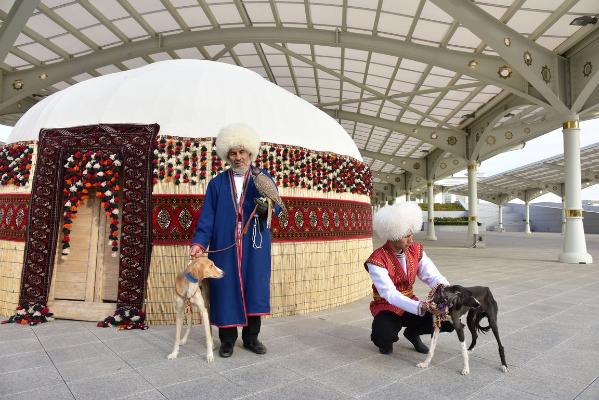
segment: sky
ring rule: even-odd
[[[561,128],[529,141],[528,141],[523,149],[512,151],[498,155],[482,162],[479,171],[486,177],[492,176],[506,171],[563,153],[563,138]],[[599,118],[594,120],[581,122],[581,147],[599,142]],[[595,185],[582,190],[582,200],[599,200],[599,185]],[[561,202],[560,198],[552,194],[544,194],[531,202],[547,201],[556,202]],[[12,128],[8,126],[0,125],[0,141],[6,140]],[[466,176],[466,171],[456,174],[456,176]]]

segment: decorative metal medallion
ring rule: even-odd
[[[338,212],[335,211],[333,217],[334,226],[338,228],[340,225],[341,220],[340,219]]]
[[[447,168],[447,164],[445,162],[441,162],[440,164],[440,168],[442,169],[446,169]]]
[[[302,228],[304,223],[304,218],[303,214],[300,210],[296,210],[294,217],[295,224],[300,228]]]
[[[523,57],[524,63],[528,66],[530,66],[531,65],[533,60],[532,57],[531,53],[527,50],[523,53]]]
[[[542,78],[547,85],[551,80],[552,76],[550,68],[546,65],[545,64],[542,68],[541,74]]]
[[[437,139],[438,138],[438,134],[436,132],[432,132],[430,136],[432,140],[433,139]]]
[[[478,66],[478,61],[477,61],[473,59],[469,61],[468,66],[469,68],[474,69]]]
[[[193,215],[187,209],[183,209],[179,214],[178,218],[180,226],[187,230],[188,229],[190,228],[193,222]]]
[[[447,143],[452,146],[456,144],[457,144],[457,137],[453,136],[449,136],[447,139]]]
[[[456,159],[454,159],[453,162],[454,165],[458,165],[459,163],[460,162]]]
[[[415,164],[414,162],[413,168],[417,170],[420,169],[420,163],[416,162]]]
[[[513,133],[510,131],[506,131],[504,135],[507,140],[511,140],[513,137]]]
[[[504,41],[504,45],[507,47],[510,47],[511,45],[511,38],[509,37],[505,37],[503,41]]]
[[[316,212],[313,209],[309,214],[309,222],[310,224],[313,228],[317,226],[318,220]]]
[[[507,65],[504,65],[500,66],[497,72],[500,78],[505,79],[507,79],[511,77],[512,73],[512,69]]]
[[[396,181],[394,182],[400,182],[401,180],[401,178],[400,177],[396,177],[394,180]]]
[[[279,218],[279,222],[282,228],[286,229],[289,223],[288,217],[287,213],[281,213],[281,215],[277,218]]]
[[[588,61],[584,64],[583,69],[583,74],[585,78],[590,76],[592,72],[593,66],[592,68],[592,63],[589,61]]]
[[[170,214],[165,209],[161,209],[158,214],[157,217],[157,222],[161,229],[166,230],[170,225],[171,221]]]
[[[525,127],[524,129],[524,133],[529,134],[531,131],[532,130],[528,127]]]
[[[489,145],[494,145],[496,142],[496,138],[492,135],[488,137],[487,136],[486,143]]]

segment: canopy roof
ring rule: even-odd
[[[223,126],[236,122],[242,122],[251,126],[258,132],[262,141],[295,145],[321,151],[329,151],[361,159],[358,149],[342,127],[332,118],[302,99],[271,83],[250,70],[227,64],[209,61],[191,60],[169,60],[155,63],[128,71],[110,74],[85,81],[61,90],[36,104],[17,122],[8,139],[8,143],[24,140],[35,140],[41,128],[55,128],[86,125],[100,123],[138,123],[143,124],[158,123],[161,127],[161,133],[187,137],[202,137],[215,136]]]
[[[399,192],[449,175],[464,168],[467,160],[482,160],[561,126],[562,122],[578,114],[583,119],[594,118],[599,111],[599,25],[571,26],[573,18],[599,14],[599,3],[595,0],[214,0],[132,0],[74,1],[64,0],[20,1],[8,0],[0,3],[0,19],[4,20],[0,34],[0,57],[3,76],[0,94],[0,121],[12,123],[39,99],[92,77],[135,68],[161,60],[187,58],[216,60],[248,68],[335,117],[348,132],[375,172],[376,180],[390,182]]]
[[[564,193],[564,184],[566,180],[565,169],[565,161],[563,155],[558,155],[486,178],[479,179],[477,183],[478,197],[493,203],[504,203],[516,198],[527,202],[547,193],[553,193],[562,197]],[[581,187],[585,188],[599,183],[599,142],[582,148],[580,153],[581,169]],[[453,192],[467,195],[468,191],[467,185],[458,185],[449,190]]]

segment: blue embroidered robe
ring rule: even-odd
[[[216,253],[209,253],[209,258],[225,273],[222,279],[208,279],[210,290],[210,323],[219,327],[242,326],[247,325],[247,316],[270,314],[271,239],[271,234],[264,219],[253,219],[246,234],[240,241],[240,246]],[[243,206],[237,209],[233,171],[229,170],[219,174],[209,182],[192,243],[215,251],[232,245],[238,238],[237,228],[239,220],[243,221],[242,229],[245,225],[255,205],[253,199],[260,196],[249,173],[245,175],[243,192],[240,201]],[[280,207],[276,206],[273,213],[280,213]],[[254,223],[260,221],[254,229]],[[262,172],[268,176],[267,171]]]

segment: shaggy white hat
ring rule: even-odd
[[[232,148],[241,147],[243,148],[254,157],[256,157],[261,143],[258,134],[250,127],[241,123],[236,123],[224,127],[220,131],[216,139],[216,151],[219,157],[223,160],[227,160],[227,155]]]
[[[376,235],[383,240],[399,240],[408,234],[420,231],[423,220],[422,211],[418,204],[413,202],[396,202],[395,204],[381,208],[373,217],[373,228]]]

